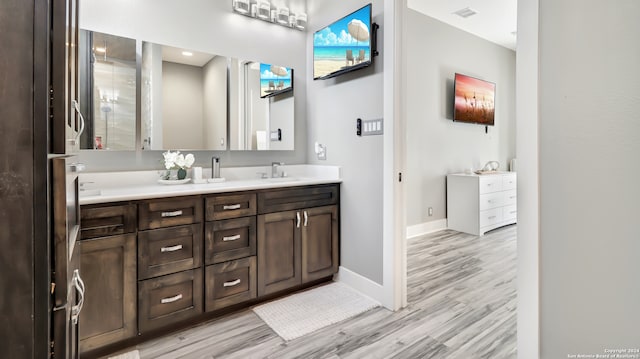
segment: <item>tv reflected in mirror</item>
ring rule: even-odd
[[[260,97],[263,98],[273,96],[293,90],[293,69],[275,65],[260,63]]]
[[[493,126],[495,117],[495,84],[487,81],[457,73],[456,72],[454,82],[454,102],[453,121],[472,123],[488,126]]]

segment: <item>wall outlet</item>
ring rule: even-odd
[[[433,216],[433,209],[434,208],[430,207],[428,209],[428,216]]]

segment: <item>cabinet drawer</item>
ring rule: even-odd
[[[234,219],[224,220],[206,223],[205,232],[205,264],[221,263],[230,260],[251,256],[256,254],[256,218],[253,216]]]
[[[143,230],[197,223],[202,222],[202,201],[200,197],[182,197],[173,199],[153,200],[145,201],[139,204],[139,229]]]
[[[479,193],[481,194],[494,192],[502,190],[502,176],[490,175],[491,176],[479,177]]]
[[[338,200],[339,193],[337,184],[320,186],[296,188],[282,189],[262,192],[258,193],[258,213],[267,213],[314,207],[336,204]]]
[[[511,206],[507,206],[503,207],[503,220],[507,221],[508,220],[516,219],[517,217],[517,205],[509,205]]]
[[[205,198],[206,210],[206,220],[208,221],[241,217],[255,215],[256,213],[256,193],[249,193],[245,194],[241,194],[223,195]]]
[[[191,270],[138,282],[139,322],[139,329],[141,333],[158,328],[196,316],[203,312],[202,279],[202,268]]]
[[[517,203],[517,190],[514,189],[512,190],[505,191],[503,192],[504,196],[504,204],[507,205],[513,205]]]
[[[191,225],[146,231],[139,232],[138,237],[138,278],[143,279],[190,269],[200,266],[202,262],[202,224]]]
[[[503,209],[501,206],[500,208],[496,208],[483,211],[480,212],[480,227],[485,227],[502,221],[502,213]]]
[[[205,291],[206,311],[211,311],[256,298],[257,294],[257,288],[256,257],[253,256],[237,260],[226,262],[206,267],[205,278]]]
[[[136,205],[132,204],[123,204],[123,205],[92,207],[81,207],[81,238],[84,239],[131,233],[135,232],[136,228]]]
[[[505,175],[504,174],[502,184],[502,188],[505,190],[515,189],[517,184],[517,178],[515,173],[511,174]]]
[[[481,211],[493,208],[500,207],[504,205],[504,192],[495,192],[491,193],[483,194],[479,196],[479,208]]]

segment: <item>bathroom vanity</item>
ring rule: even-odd
[[[166,186],[153,184],[114,188],[81,198],[81,269],[86,285],[86,302],[80,322],[80,349],[84,356],[103,355],[118,349],[269,299],[331,279],[339,265],[339,179],[297,178],[289,180],[271,178],[208,184],[193,184]]]

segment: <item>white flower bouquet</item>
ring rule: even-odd
[[[187,154],[186,156],[182,154],[178,151],[172,152],[170,150],[163,153],[164,161],[164,166],[167,171],[164,176],[164,179],[173,179],[171,175],[171,170],[177,170],[177,179],[181,180],[186,178],[186,170],[190,168],[193,164],[195,162],[195,158],[193,154]]]

